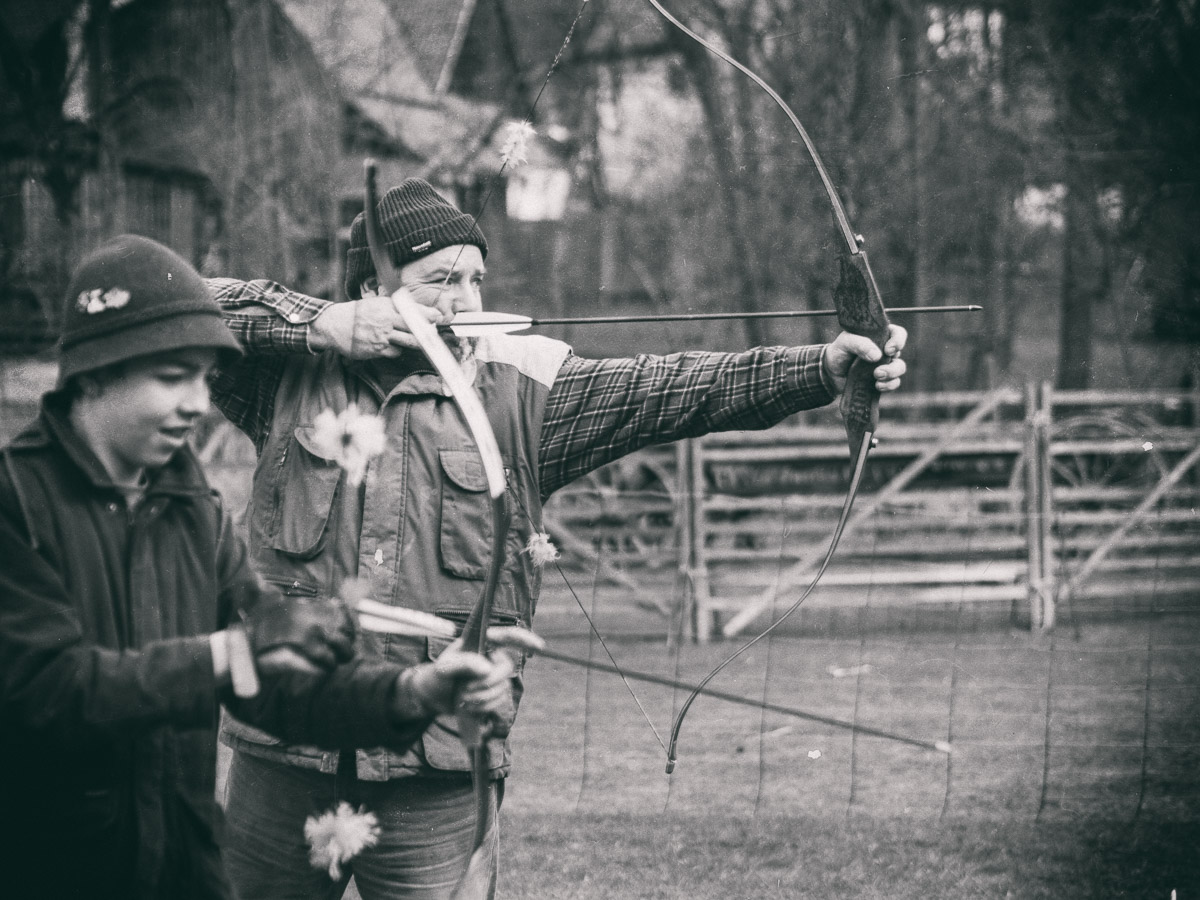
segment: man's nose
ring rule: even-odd
[[[479,292],[475,284],[465,281],[454,285],[452,300],[454,313],[465,312],[475,312],[481,310],[482,306]]]

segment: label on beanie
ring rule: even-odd
[[[103,291],[99,288],[81,292],[77,298],[76,306],[79,311],[89,314],[96,314],[111,309],[118,309],[124,307],[131,298],[130,292],[121,288],[112,288]]]

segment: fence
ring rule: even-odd
[[[1026,391],[954,392],[889,396],[876,449],[834,562],[807,605],[854,608],[869,594],[876,605],[1001,602],[1036,628],[1053,628],[1059,605],[1135,594],[1153,576],[1155,602],[1185,601],[1200,588],[1200,472],[1200,395],[1162,392],[1069,392],[1032,384]],[[578,564],[667,616],[678,616],[694,637],[703,642],[718,628],[725,637],[736,635],[806,588],[824,555],[841,507],[850,458],[837,417],[821,412],[764,432],[714,435],[640,453],[559,492],[546,509],[549,529]]]
[[[1192,605],[1200,582],[1200,393],[1063,391],[1033,384],[1024,391],[901,393],[886,397],[878,447],[873,451],[856,505],[833,563],[805,607],[832,610],[998,604],[1036,629],[1051,629],[1063,611],[1108,602],[1115,611],[1147,595],[1157,604]],[[559,491],[546,507],[546,526],[563,552],[563,570],[591,578],[651,616],[704,642],[716,631],[733,637],[806,588],[823,555],[841,507],[850,458],[836,411],[808,412],[768,431],[721,434],[640,451]],[[215,417],[196,436],[200,457],[231,510],[244,508],[254,461],[253,447],[228,424]],[[36,409],[36,396],[54,380],[49,364],[5,373],[0,386],[0,439],[7,440]]]

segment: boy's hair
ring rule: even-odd
[[[86,256],[74,272],[66,293],[62,333],[59,345],[59,388],[64,387],[78,374],[93,371],[140,356],[193,347],[210,347],[229,358],[241,354],[239,345],[221,319],[221,310],[201,277],[183,258],[159,243],[136,235],[124,235],[110,240]]]
[[[122,377],[127,369],[127,361],[121,361],[110,365],[78,373],[61,380],[57,392],[66,398],[69,405],[73,403],[87,393],[89,382],[102,386],[112,383]]]

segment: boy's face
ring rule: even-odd
[[[184,444],[193,428],[210,406],[208,378],[216,362],[216,351],[208,348],[190,348],[131,360],[122,365],[118,373],[103,379],[97,392],[87,399],[88,415],[97,427],[89,431],[101,446],[93,447],[117,482],[135,480],[143,470],[162,466]]]

